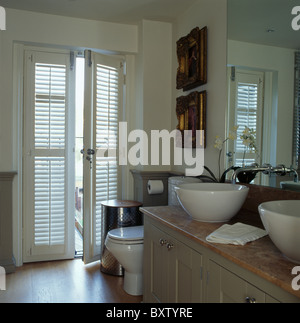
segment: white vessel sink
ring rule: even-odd
[[[182,184],[175,188],[179,202],[186,212],[195,220],[203,222],[226,222],[236,215],[242,206],[248,194],[249,188],[245,186],[241,185],[214,183],[196,183],[194,184]]]
[[[262,222],[271,239],[276,246],[282,253],[283,255],[291,261],[296,263],[300,263],[300,200],[287,200],[285,201],[275,201],[262,203],[258,208]]]
[[[285,181],[280,183],[281,187],[282,188],[286,190],[290,190],[300,192],[300,182],[289,181]]]

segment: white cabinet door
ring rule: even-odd
[[[162,302],[181,303],[202,302],[202,255],[174,238],[163,231],[154,226],[146,224],[145,227],[144,252],[144,302]]]

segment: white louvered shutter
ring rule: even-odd
[[[116,154],[117,146],[119,114],[119,67],[114,67],[97,64],[96,101],[96,108],[95,112],[96,116],[95,120],[96,134],[96,178],[95,185],[96,215],[95,238],[96,247],[102,249],[101,220],[102,212],[101,201],[116,199],[118,198],[118,166]],[[101,150],[107,150],[107,154],[111,154],[115,156],[101,157]]]
[[[62,157],[35,157],[34,166],[35,173],[34,178],[34,246],[52,246],[59,245],[63,246],[65,242],[65,159]]]
[[[300,163],[299,165],[300,157],[300,52],[296,52],[295,55],[295,98],[294,119],[294,154],[293,152],[294,158],[294,164],[298,166],[299,169],[300,167]]]
[[[120,110],[122,99],[122,84],[123,76],[120,59],[103,55],[91,53],[92,65],[86,62],[86,79],[91,80],[86,82],[85,113],[85,141],[84,145],[86,153],[88,148],[93,148],[95,152],[91,166],[85,158],[84,172],[85,182],[85,202],[88,198],[91,202],[84,208],[84,258],[85,264],[94,260],[99,260],[104,241],[102,224],[102,207],[101,202],[108,200],[118,199],[121,185],[117,154],[118,142],[118,130]],[[86,193],[87,187],[93,187],[89,198]],[[90,181],[86,181],[86,176],[90,176]],[[89,133],[92,139],[87,139]],[[92,171],[87,169],[92,166]],[[92,112],[87,112],[89,108]]]
[[[68,125],[67,121],[68,109],[68,55],[55,53],[28,52],[27,57],[32,61],[28,63],[26,85],[27,89],[26,93],[25,126],[26,139],[25,143],[26,161],[26,171],[30,172],[25,178],[26,190],[25,194],[26,202],[25,214],[26,228],[26,249],[25,260],[35,261],[65,258],[69,257],[69,252],[68,222],[68,216],[73,208],[68,201],[73,188],[67,186],[70,182],[67,176],[67,171],[71,169],[71,158],[68,154]]]
[[[65,149],[65,138],[66,116],[66,65],[43,64],[37,63],[35,65],[35,145],[35,149]]]
[[[236,161],[236,166],[242,166],[244,161],[245,166],[255,162],[255,155],[253,154],[246,153],[244,159],[243,159],[245,148],[242,141],[241,136],[246,126],[254,131],[258,130],[257,129],[257,119],[258,97],[258,91],[257,84],[246,83],[238,82],[237,91],[236,119],[236,123],[239,127],[237,133],[238,134],[237,139],[235,143]]]
[[[237,140],[235,140],[233,149],[234,153],[234,165],[236,166],[251,165],[252,163],[259,162],[260,154],[259,152],[261,144],[261,128],[262,116],[263,74],[261,73],[242,72],[236,71],[235,79],[233,86],[233,95],[234,97],[231,104],[234,110],[231,114],[234,120],[234,124],[239,126],[237,133]],[[256,145],[258,149],[258,154],[252,153],[247,148],[245,154],[245,145],[243,145],[243,140],[240,138],[246,126],[256,132]]]

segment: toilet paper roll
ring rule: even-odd
[[[149,195],[162,194],[164,190],[164,186],[162,181],[160,180],[149,180],[147,184],[148,193]]]

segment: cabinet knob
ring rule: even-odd
[[[247,297],[245,299],[245,303],[256,303],[256,299],[255,298]]]
[[[165,239],[161,238],[159,241],[159,243],[162,247],[163,246],[168,243],[167,242]]]
[[[167,246],[168,251],[170,251],[173,247],[174,249],[174,245],[171,243],[167,243],[166,248]]]

